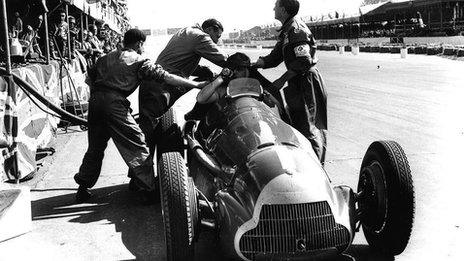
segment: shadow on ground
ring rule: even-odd
[[[122,242],[129,251],[135,256],[137,260],[165,260],[164,231],[160,204],[150,205],[142,205],[140,200],[135,193],[128,191],[127,185],[119,185],[91,190],[93,195],[90,204],[74,204],[74,193],[54,197],[46,198],[31,202],[32,206],[32,220],[50,219],[64,217],[73,217],[69,222],[74,222],[88,224],[101,221],[107,221],[115,225],[116,231],[121,233]],[[53,188],[48,190],[37,190],[34,192],[60,190],[60,189]]]
[[[163,224],[160,203],[151,206],[143,205],[135,193],[128,191],[127,185],[118,185],[92,190],[93,197],[89,204],[74,204],[74,193],[37,200],[32,202],[32,216],[33,220],[51,219],[65,217],[73,217],[70,222],[89,224],[104,220],[114,224],[116,231],[121,233],[122,242],[128,250],[134,255],[137,260],[166,260]],[[213,233],[203,233],[196,244],[195,260],[222,260],[219,249],[216,245]],[[367,245],[353,245],[346,253],[360,261],[378,260],[383,261],[391,261],[395,258],[382,256],[370,250]],[[37,192],[64,190],[73,190],[53,188],[45,190],[31,190]],[[345,255],[334,260],[353,260]]]

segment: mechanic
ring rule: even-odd
[[[299,10],[299,4],[298,0],[277,0],[274,8],[275,18],[282,23],[278,41],[269,55],[259,58],[252,66],[258,68],[270,68],[278,66],[282,61],[286,64],[287,71],[273,83],[276,89],[281,89],[287,81],[289,86],[284,89],[285,99],[288,106],[292,125],[306,137],[310,141],[315,152],[322,164],[324,164],[326,148],[327,114],[327,97],[322,78],[318,70],[315,66],[317,62],[315,55],[316,51],[315,39],[311,32],[303,21],[296,17]]]
[[[88,189],[94,186],[100,174],[104,153],[108,140],[112,138],[119,152],[133,174],[132,179],[143,189],[142,193],[148,200],[156,198],[155,188],[156,190],[152,158],[146,145],[144,135],[131,114],[130,103],[127,98],[137,87],[143,79],[149,79],[188,89],[193,88],[202,88],[207,82],[194,82],[167,72],[160,66],[147,59],[142,58],[143,46],[146,38],[142,31],[135,29],[129,29],[124,36],[124,49],[111,52],[97,60],[95,66],[90,69],[88,81],[91,88],[91,96],[89,102],[88,125],[88,148],[79,171],[74,177],[79,187],[76,197],[76,201],[81,202],[88,200],[91,195]],[[150,88],[160,88],[156,84]]]
[[[217,65],[223,67],[228,56],[220,50],[217,45],[223,31],[223,26],[217,19],[208,19],[203,22],[201,26],[197,25],[179,30],[170,40],[167,45],[157,58],[157,64],[161,65],[167,72],[186,78],[192,76],[198,66],[200,59],[204,58]],[[151,153],[153,153],[156,142],[154,132],[158,122],[157,118],[161,116],[188,90],[180,86],[169,86],[169,83],[144,82],[140,85],[139,98],[140,126],[146,137]],[[154,89],[152,85],[158,86]]]

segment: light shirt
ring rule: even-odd
[[[204,58],[219,66],[223,67],[227,58],[226,54],[219,50],[218,46],[213,41],[209,35],[203,31],[199,25],[185,28],[174,34],[163,51],[159,55],[156,63],[161,65],[166,71],[184,77],[190,77],[198,65],[201,58]]]

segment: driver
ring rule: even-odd
[[[249,69],[251,62],[249,57],[243,53],[238,52],[230,56],[227,60],[226,64],[226,68],[222,71],[220,76],[214,81],[206,86],[198,93],[197,98],[197,102],[200,104],[204,104],[213,103],[217,101],[226,95],[226,91],[228,80],[230,78],[233,76],[233,78],[248,78],[250,75]]]
[[[192,110],[185,115],[186,120],[199,120],[209,111],[212,106],[204,106],[207,104],[211,105],[219,100],[226,95],[228,82],[232,79],[241,78],[253,78],[259,80],[262,85],[265,80],[256,70],[250,67],[251,63],[250,59],[245,53],[237,52],[229,57],[226,62],[226,66],[218,77],[212,82],[203,88],[197,95],[197,102]],[[281,104],[268,90],[264,85],[264,102],[271,107],[277,106],[277,108],[281,117],[285,118]]]

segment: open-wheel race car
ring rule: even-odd
[[[263,100],[263,90],[259,81],[249,78],[238,78],[228,84],[226,97],[212,107],[202,120],[188,121],[182,126],[176,121],[175,112],[171,110],[162,117],[161,123],[164,133],[163,143],[169,144],[159,153],[158,172],[160,179],[161,200],[165,229],[168,260],[193,260],[195,243],[202,231],[211,230],[215,232],[220,251],[224,258],[236,260],[308,260],[339,255],[348,249],[352,243],[355,233],[362,229],[369,246],[388,255],[398,255],[406,248],[411,234],[414,212],[414,194],[413,183],[407,158],[399,144],[393,141],[375,141],[368,148],[361,165],[357,191],[347,186],[332,186],[329,177],[313,151],[310,142],[301,134],[281,119],[279,113],[272,109]]]

